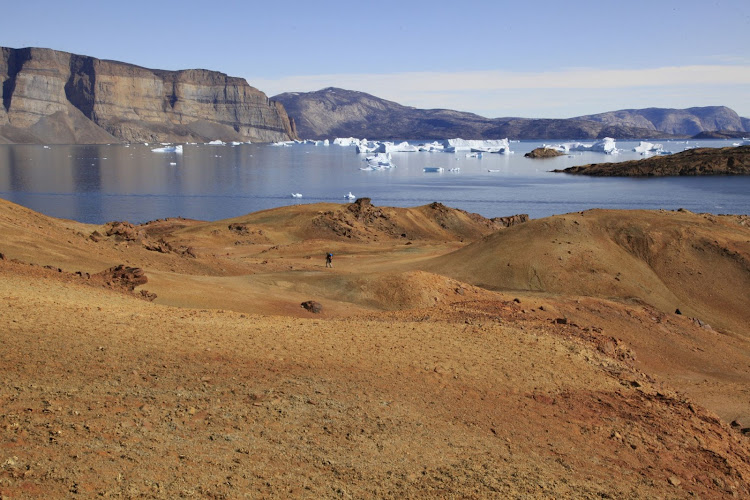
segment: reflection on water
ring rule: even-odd
[[[614,157],[597,153],[578,153],[546,160],[529,160],[522,155],[541,144],[537,142],[511,143],[512,155],[485,154],[482,158],[467,158],[464,153],[393,153],[394,170],[361,171],[363,155],[357,155],[352,147],[300,145],[285,148],[266,145],[217,146],[185,145],[183,154],[151,152],[153,146],[135,145],[50,146],[22,145],[0,146],[0,197],[52,216],[99,224],[112,220],[128,220],[135,223],[161,218],[178,216],[207,220],[216,220],[283,205],[324,201],[343,203],[345,193],[371,197],[374,204],[384,206],[417,206],[435,201],[490,217],[527,213],[534,218],[592,208],[686,208],[695,212],[750,213],[750,177],[653,178],[649,179],[593,178],[555,174],[548,171],[581,164],[642,158],[631,150],[638,142],[617,142],[623,153]],[[730,141],[690,142],[690,146],[708,145],[715,147],[731,145]],[[665,148],[676,152],[685,148],[685,143],[664,143]],[[444,167],[443,173],[425,173],[424,167]],[[303,193],[303,199],[292,199],[291,192]],[[458,166],[460,172],[448,172]]]

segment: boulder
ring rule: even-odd
[[[310,300],[302,303],[301,302],[301,307],[302,307],[311,312],[316,314],[322,312],[322,305],[316,301]]]

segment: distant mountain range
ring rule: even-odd
[[[624,110],[565,119],[487,118],[471,113],[442,109],[416,109],[360,92],[335,88],[306,93],[283,93],[271,99],[242,79],[214,71],[199,69],[172,71],[145,68],[125,63],[41,48],[0,48],[0,82],[2,86],[2,105],[0,109],[0,143],[30,143],[189,142],[203,142],[212,140],[270,142],[301,138],[316,139],[346,137],[381,139],[440,139],[460,137],[466,139],[559,139],[691,137],[700,134],[711,137],[740,137],[750,130],[750,121],[726,107],[706,107],[681,110],[653,108],[638,110]]]
[[[742,118],[731,109],[723,106],[676,109],[653,108],[624,110],[564,119],[533,119],[513,117],[499,118],[487,118],[471,113],[442,109],[416,109],[361,92],[330,87],[315,92],[279,94],[271,99],[282,103],[295,124],[298,135],[303,138],[318,139],[338,137],[352,137],[382,139],[434,139],[456,137],[471,139],[584,139],[611,137],[620,139],[690,137],[700,133],[720,131],[727,136],[741,136],[750,130],[750,119]]]

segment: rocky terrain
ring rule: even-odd
[[[316,204],[285,207],[214,222],[170,218],[136,226],[123,221],[98,226],[51,218],[0,199],[0,462],[0,495],[5,498],[95,497],[104,496],[161,498],[196,497],[414,498],[418,497],[509,498],[742,498],[750,495],[750,303],[750,221],[747,216],[718,216],[685,212],[596,210],[529,221],[525,216],[488,219],[435,203],[410,209],[379,207],[364,198],[353,204]],[[324,255],[333,251],[333,269],[325,268]]]
[[[543,147],[539,147],[525,154],[524,156],[530,158],[550,158],[559,156],[563,156],[565,153],[552,148]]]
[[[592,164],[577,166],[555,171],[564,173],[597,176],[624,176],[631,177],[676,176],[724,175],[750,175],[750,146],[740,146],[723,148],[695,148],[674,154],[614,163]]]
[[[105,143],[121,141],[158,142],[205,142],[213,140],[268,142],[297,138],[294,128],[281,104],[268,99],[264,93],[248,85],[244,79],[230,77],[222,73],[198,69],[179,71],[153,70],[115,61],[109,61],[47,49],[35,48],[16,49],[0,47],[0,80],[3,90],[3,105],[0,109],[0,143]]]
[[[724,107],[691,108],[686,110],[653,109],[641,110],[629,110],[565,119],[487,118],[475,114],[443,109],[420,109],[404,106],[366,93],[336,88],[327,88],[316,92],[280,94],[272,98],[281,102],[294,119],[301,137],[315,139],[338,137],[352,137],[382,139],[430,139],[456,137],[471,139],[497,139],[506,138],[536,140],[555,139],[590,139],[608,137],[623,139],[690,137],[702,131],[724,130],[746,131],[746,123],[731,109]]]

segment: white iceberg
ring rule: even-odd
[[[591,144],[587,144],[578,142],[572,143],[567,143],[556,146],[551,146],[552,149],[555,149],[561,152],[567,153],[571,151],[592,152],[601,152],[607,154],[617,154],[620,152],[616,147],[615,139],[606,137]]]
[[[210,145],[225,145],[227,144],[223,141],[219,140],[214,140],[207,143],[205,144]]]
[[[420,150],[416,147],[405,141],[398,144],[395,144],[391,142],[384,142],[380,144],[376,151],[380,153],[403,152],[416,152]]]
[[[639,145],[633,148],[634,152],[642,154],[642,155],[652,153],[657,153],[663,149],[662,144],[657,144],[644,141],[640,141]]]
[[[366,157],[365,159],[368,163],[368,167],[360,169],[363,170],[380,170],[394,168],[395,166],[392,162],[392,158],[390,153],[378,153],[378,154]]]
[[[354,200],[356,198],[355,195],[352,194],[351,191],[349,192],[344,197],[344,198],[350,200]]]
[[[352,137],[347,138],[335,138],[333,142],[334,145],[338,145],[343,147],[352,146],[356,146],[362,142],[366,142],[366,140],[362,140]]]
[[[496,140],[468,140],[456,138],[442,141],[445,152],[471,151],[476,152],[483,152],[505,154],[510,154],[509,140],[507,138]]]
[[[173,146],[165,146],[158,148],[154,148],[153,147],[152,152],[161,153],[173,153],[182,154],[183,152],[183,146],[181,145],[175,145]]]
[[[302,194],[300,193],[291,193],[291,196],[294,198],[302,198]]]
[[[275,142],[271,144],[272,146],[283,147],[288,147],[293,145],[294,143],[294,141],[278,141],[280,142]]]

